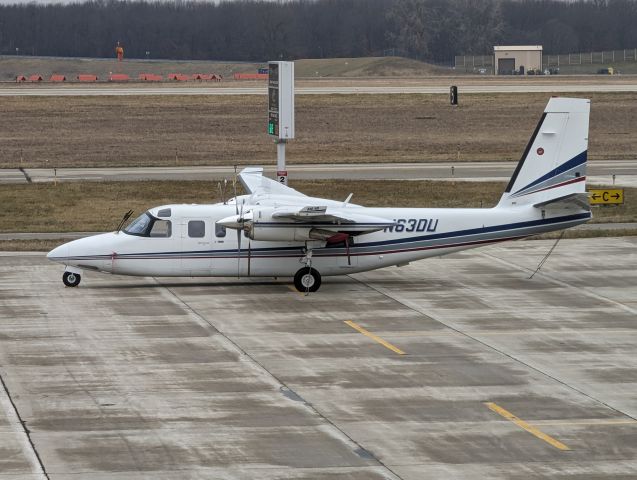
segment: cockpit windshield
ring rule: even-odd
[[[152,223],[152,217],[145,212],[131,222],[123,231],[128,234],[146,236],[149,230]]]
[[[147,237],[171,237],[171,222],[168,220],[158,219],[154,217],[147,212],[145,212],[130,223],[123,231],[125,233],[131,235]]]

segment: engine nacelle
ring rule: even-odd
[[[269,225],[261,225],[257,222],[246,226],[246,231],[249,238],[253,240],[268,241],[287,241],[294,242],[315,240],[326,241],[335,236],[337,232],[320,229],[304,227],[280,227]]]
[[[294,242],[311,240],[310,234],[311,228],[277,226],[267,225],[261,225],[258,223],[251,223],[250,225],[246,225],[247,236],[252,240],[267,241],[287,241]]]
[[[305,227],[290,225],[290,221],[272,218],[273,207],[262,207],[260,208],[253,208],[249,214],[249,221],[244,224],[244,229],[248,238],[260,241],[305,241],[309,239],[309,232],[310,228]]]

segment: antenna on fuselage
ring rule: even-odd
[[[116,231],[116,233],[118,233],[126,222],[132,215],[134,211],[131,209],[125,214],[117,226]]]
[[[227,179],[224,179],[222,187],[222,182],[218,182],[218,186],[220,198],[222,203],[227,206],[226,190],[227,192]]]

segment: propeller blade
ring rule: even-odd
[[[242,233],[241,229],[238,229],[237,232],[238,253],[238,258],[237,277],[240,278],[240,270],[241,250],[241,237]]]
[[[242,202],[238,222],[240,227],[237,231],[238,256],[238,278],[240,278],[240,270],[241,250],[241,238],[243,231],[244,224],[243,213],[244,202]],[[236,200],[235,203],[236,205]],[[237,207],[238,209],[238,204]]]
[[[237,167],[238,166],[234,165],[234,172],[233,185],[235,201],[235,208],[236,214],[239,214],[237,199],[237,191],[236,187],[237,175]]]
[[[249,278],[251,274],[251,242],[249,242],[248,249],[248,267],[247,274]]]

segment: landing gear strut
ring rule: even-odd
[[[316,292],[319,288],[321,284],[321,276],[318,271],[313,268],[309,267],[302,267],[295,275],[294,280],[294,284],[297,290],[302,293],[312,292]]]
[[[63,283],[68,287],[74,287],[78,286],[81,280],[81,275],[77,273],[76,273],[68,271],[63,273]]]

